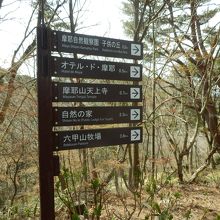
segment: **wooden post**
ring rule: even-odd
[[[54,199],[54,167],[53,162],[52,135],[52,98],[51,83],[51,79],[48,68],[48,58],[50,54],[49,43],[48,29],[42,24],[37,30],[37,63],[38,67],[37,72],[37,78],[38,100],[38,115],[39,149],[39,156],[40,194],[40,202],[41,220],[55,220]]]

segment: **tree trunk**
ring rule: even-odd
[[[178,178],[180,183],[183,183],[183,156],[181,155],[180,154],[177,162],[177,170]]]
[[[138,188],[140,181],[140,169],[139,152],[139,144],[133,144],[133,155],[132,172],[132,186],[136,189]],[[139,20],[139,0],[135,0],[134,3],[134,10],[135,15],[134,17],[135,29],[136,31],[138,26]],[[134,32],[134,41],[138,41],[138,39],[139,33]],[[133,103],[132,106],[137,106],[137,103]],[[133,85],[138,85],[138,83],[136,82],[134,82]],[[136,63],[138,62],[134,60],[134,63]],[[131,125],[134,126],[136,125]]]
[[[1,9],[3,1],[4,0],[0,0],[0,9]]]

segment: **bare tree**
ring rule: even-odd
[[[3,1],[4,0],[0,0],[0,9],[1,9]]]

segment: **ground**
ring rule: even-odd
[[[218,188],[205,185],[193,184],[189,184],[191,185],[186,185],[180,186],[175,189],[181,193],[181,196],[179,201],[174,210],[175,215],[174,219],[183,219],[183,215],[182,214],[188,212],[186,211],[191,211],[190,218],[188,219],[199,220],[215,220],[220,219],[220,189]]]
[[[159,192],[160,196],[156,198],[158,204],[162,212],[166,211],[173,216],[173,220],[184,220],[188,219],[193,220],[220,220],[220,188],[216,187],[212,187],[204,184],[188,184],[186,185],[180,185],[167,188],[168,187],[164,188]],[[125,220],[130,218],[125,218],[125,211],[124,207],[121,202],[117,201],[116,197],[108,201],[114,204],[108,205],[109,213],[114,212],[119,215],[118,217],[112,218],[102,215],[101,220],[116,220],[120,219]],[[148,219],[147,217],[151,208],[147,203],[147,197],[142,201],[145,206],[139,214],[139,216],[137,210],[130,219],[131,220],[139,220],[152,219],[149,217]],[[127,196],[126,201],[130,211],[134,206],[133,199],[129,196]],[[167,220],[172,218],[160,218],[156,216],[152,220]],[[176,199],[172,195],[177,195]],[[107,216],[111,216],[110,214]]]

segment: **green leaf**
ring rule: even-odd
[[[179,199],[181,197],[181,193],[179,192],[175,192],[174,195],[175,198]]]
[[[159,217],[159,220],[172,220],[173,218],[173,216],[167,211],[169,210],[164,210],[166,211],[163,211]]]
[[[218,214],[215,220],[220,220],[220,215]]]
[[[87,208],[86,207],[83,213],[84,216],[88,216],[89,214],[89,212]]]
[[[158,203],[154,202],[152,205],[152,207],[157,213],[161,214],[161,210],[160,207]]]
[[[80,220],[80,216],[79,218],[78,214],[74,213],[73,215],[72,213],[71,220]]]
[[[156,192],[157,187],[156,180],[154,179],[152,179],[152,188],[153,192]]]
[[[184,215],[184,217],[187,219],[185,220],[190,219],[191,215],[191,210],[187,210],[187,211]],[[220,220],[220,219],[219,218],[219,220]]]
[[[94,215],[97,216],[101,216],[102,207],[100,204],[99,206],[94,208]]]
[[[95,180],[94,178],[91,182],[92,186],[93,189],[97,189],[100,185],[99,179],[97,177]]]

